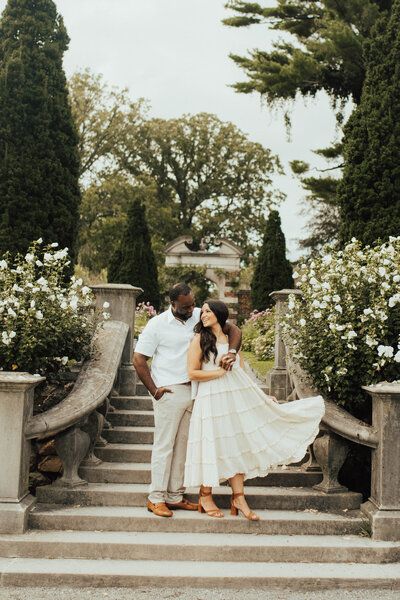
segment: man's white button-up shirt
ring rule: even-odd
[[[135,352],[153,358],[151,366],[151,374],[156,386],[161,387],[188,382],[189,380],[187,368],[187,354],[190,343],[194,335],[194,328],[200,318],[200,308],[195,308],[192,315],[186,322],[182,322],[175,318],[170,307],[168,310],[150,319],[141,334],[135,347]]]

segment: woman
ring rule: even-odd
[[[195,327],[195,336],[189,348],[188,359],[188,370],[190,379],[198,384],[190,426],[185,472],[185,487],[200,486],[199,501],[199,511],[218,518],[224,516],[212,499],[212,487],[228,480],[232,489],[231,514],[236,516],[239,511],[249,520],[255,521],[260,519],[249,507],[244,496],[244,479],[265,476],[273,466],[300,461],[319,431],[319,424],[324,412],[324,403],[321,396],[280,404],[274,398],[265,395],[243,370],[243,360],[235,363],[231,372],[219,367],[220,357],[228,351],[228,342],[223,329],[228,316],[228,308],[222,301],[208,300],[202,307],[200,322]]]

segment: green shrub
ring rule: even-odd
[[[242,328],[242,347],[244,351],[250,351],[260,360],[268,360],[272,358],[274,354],[275,328],[274,309],[269,309],[264,311],[253,311],[251,315],[244,324]]]
[[[302,265],[296,274],[303,297],[289,297],[288,313],[284,321],[284,333],[292,339],[294,359],[309,373],[317,388],[326,396],[360,416],[367,405],[362,386],[385,380],[393,381],[400,378],[400,317],[399,313],[400,297],[399,289],[400,275],[400,237],[391,237],[386,244],[362,248],[361,243],[354,239],[340,252],[326,246],[320,257]]]
[[[78,361],[88,357],[95,321],[89,310],[93,297],[90,289],[82,284],[82,280],[74,277],[66,280],[66,273],[70,264],[67,247],[59,251],[57,242],[44,247],[40,238],[30,246],[25,256],[19,255],[11,261],[9,255],[0,261],[0,369],[24,371],[46,375],[55,373],[72,361]],[[109,317],[108,313],[103,313],[104,318]]]

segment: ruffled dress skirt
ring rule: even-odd
[[[274,467],[300,461],[318,433],[320,421],[325,411],[323,398],[319,396],[279,404],[263,393],[241,367],[237,366],[221,378],[199,383],[190,424],[184,483],[185,487],[196,487],[202,484],[206,486],[216,486],[238,473],[243,473],[245,479],[264,476]]]

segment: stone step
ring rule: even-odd
[[[111,398],[111,403],[116,409],[127,410],[146,410],[150,411],[153,410],[152,398],[149,396],[119,396]]]
[[[132,444],[152,444],[154,436],[154,427],[141,427],[119,426],[115,426],[111,429],[104,429],[101,436],[111,443]]]
[[[118,458],[123,455],[124,458],[137,455],[137,451],[128,447],[134,445],[126,445],[121,451],[114,450],[114,462],[107,462],[94,466],[81,467],[80,474],[83,478],[89,482],[96,483],[145,483],[149,484],[151,480],[151,475],[150,464],[147,462],[119,462]],[[321,481],[322,475],[317,472],[307,472],[300,469],[290,468],[286,469],[282,468],[276,468],[265,477],[254,478],[246,481],[246,486],[301,487],[310,487]],[[109,445],[108,447],[96,449],[95,454],[103,460],[107,453],[113,453],[113,445]],[[143,445],[139,448],[146,448]]]
[[[139,410],[116,410],[116,411],[108,413],[107,418],[113,426],[133,426],[137,427],[139,426],[154,427],[154,415],[153,411]]]
[[[42,530],[131,531],[205,533],[238,533],[279,535],[357,535],[365,529],[365,522],[358,511],[350,511],[340,514],[323,513],[315,511],[295,511],[259,510],[260,521],[254,524],[241,517],[232,517],[227,510],[223,519],[210,518],[196,511],[175,510],[172,519],[157,518],[144,507],[114,506],[62,506],[37,504],[29,516],[29,528]]]
[[[91,587],[152,587],[255,588],[275,589],[296,591],[332,589],[386,589],[395,590],[400,589],[400,570],[398,564],[384,564],[378,565],[331,563],[243,563],[238,570],[238,562],[226,562],[221,570],[221,563],[212,561],[203,562],[183,561],[153,561],[61,559],[19,558],[13,559],[5,558],[0,560],[0,572],[2,586],[23,586],[50,587],[54,586]]]
[[[106,462],[119,463],[150,463],[151,458],[152,446],[151,444],[129,444],[119,443],[113,444],[111,443],[104,447],[95,447],[95,453],[97,457]]]
[[[286,510],[297,510],[314,509],[326,512],[345,510],[358,510],[361,503],[361,495],[353,492],[344,492],[327,495],[311,488],[247,487],[246,496],[251,507],[255,509]],[[143,484],[120,484],[90,483],[85,486],[81,486],[73,489],[54,486],[42,486],[37,489],[37,497],[39,502],[50,504],[62,504],[88,506],[145,506],[148,493],[148,486]],[[223,508],[228,508],[230,501],[230,488],[221,486],[214,489],[213,494],[217,504]],[[197,501],[198,489],[189,489],[186,496],[193,501]]]
[[[138,381],[136,384],[135,394],[138,396],[149,396],[149,393],[147,389],[142,383]]]
[[[53,559],[68,558],[126,560],[146,560],[167,561],[172,557],[178,561],[207,561],[247,563],[263,562],[316,563],[400,563],[400,543],[390,542],[378,542],[359,536],[300,536],[230,534],[151,532],[56,531],[30,531],[24,535],[0,535],[0,556],[12,558],[30,558],[43,557]]]

